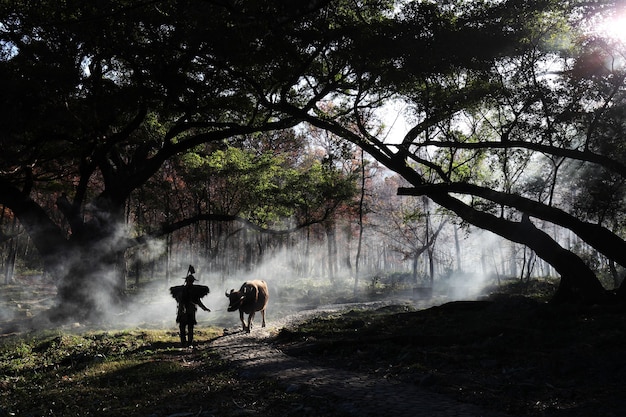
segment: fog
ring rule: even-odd
[[[236,327],[240,325],[238,312],[227,312],[228,300],[224,293],[233,289],[237,291],[246,280],[261,279],[267,282],[271,298],[267,310],[267,322],[270,327],[273,320],[304,310],[326,307],[331,304],[358,304],[368,303],[389,304],[408,304],[420,309],[455,300],[471,300],[481,297],[486,286],[495,284],[494,259],[490,260],[492,267],[486,267],[485,252],[494,258],[497,247],[502,247],[502,240],[490,234],[481,233],[463,243],[468,254],[474,254],[463,259],[463,272],[455,272],[444,277],[436,276],[432,288],[432,296],[423,297],[414,292],[415,283],[406,283],[395,288],[373,287],[374,277],[383,275],[383,271],[371,271],[360,276],[358,291],[354,294],[354,276],[348,271],[340,271],[332,283],[328,276],[309,274],[303,276],[294,270],[290,254],[286,249],[273,255],[249,271],[242,270],[228,274],[211,272],[208,266],[209,262],[196,258],[193,264],[198,285],[208,285],[211,291],[202,301],[212,312],[205,312],[199,309],[197,315],[199,326],[210,325],[225,327]],[[178,261],[170,272],[172,277],[169,283],[163,278],[149,283],[141,287],[126,310],[110,317],[107,321],[123,326],[152,326],[176,328],[176,303],[169,293],[169,286],[183,285],[189,263],[185,256],[174,256]],[[320,247],[311,251],[313,258],[312,262],[317,262],[327,248]],[[406,274],[410,271],[410,263],[407,264]],[[260,323],[260,316],[254,320]]]
[[[202,301],[212,312],[197,311],[198,326],[240,327],[238,312],[227,312],[228,300],[224,293],[233,289],[238,290],[246,280],[261,279],[268,283],[270,299],[267,311],[267,322],[270,327],[273,321],[290,314],[337,304],[389,303],[410,305],[416,308],[424,308],[455,300],[472,300],[483,296],[485,288],[495,284],[512,256],[510,252],[514,246],[489,232],[474,231],[461,238],[461,262],[451,258],[450,242],[442,241],[439,245],[446,253],[435,252],[438,262],[431,293],[426,295],[416,292],[414,288],[424,286],[406,278],[411,276],[412,262],[408,260],[392,271],[370,270],[361,274],[358,288],[355,294],[353,271],[347,268],[338,270],[332,282],[326,273],[323,262],[328,250],[325,245],[309,249],[311,259],[307,259],[308,273],[296,272],[295,268],[294,253],[302,266],[304,251],[296,246],[274,253],[248,271],[242,269],[228,274],[211,270],[211,262],[194,255],[193,262],[183,249],[170,254],[169,283],[163,268],[157,270],[152,281],[143,276],[137,288],[131,283],[127,301],[120,310],[110,297],[110,287],[115,280],[113,271],[102,269],[97,272],[100,292],[89,286],[90,294],[99,310],[106,313],[96,323],[85,317],[77,317],[66,326],[74,327],[127,328],[131,327],[170,328],[176,332],[176,302],[169,293],[169,286],[183,285],[190,263],[195,269],[196,284],[209,286],[211,292]],[[36,288],[37,296],[3,293],[0,297],[0,323],[31,318],[35,327],[45,327],[54,325],[46,321],[42,310],[53,306],[54,298],[50,283],[40,276],[20,279],[30,288]],[[160,241],[152,241],[135,252],[135,258],[145,264],[157,259],[163,265],[164,244]],[[393,283],[384,279],[392,273],[399,273],[405,281]],[[420,260],[420,275],[428,270],[427,259],[424,255]],[[260,316],[255,321],[260,325]]]

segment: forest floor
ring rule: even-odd
[[[500,294],[480,301],[459,301],[419,310],[410,304],[358,304],[294,315],[279,321],[270,319],[262,337],[248,339],[236,335],[235,329],[200,328],[196,337],[199,342],[193,350],[180,348],[173,328],[135,328],[118,330],[61,328],[33,331],[12,332],[12,323],[0,320],[0,381],[0,416],[117,415],[156,416],[241,416],[259,413],[270,417],[295,415],[354,415],[348,409],[329,414],[329,402],[307,390],[285,384],[271,373],[252,378],[214,343],[233,333],[252,350],[259,344],[319,367],[360,375],[367,380],[385,380],[448,398],[457,403],[472,404],[491,413],[534,416],[623,416],[626,410],[626,356],[623,351],[626,338],[626,310],[616,307],[553,306],[525,296]],[[2,290],[4,300],[20,295],[18,289],[6,285]],[[47,304],[47,292],[27,301],[33,309],[37,303]],[[260,328],[251,333],[260,335]]]

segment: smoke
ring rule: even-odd
[[[399,289],[392,288],[380,291],[373,287],[374,276],[380,275],[381,271],[371,271],[360,276],[358,291],[354,293],[354,275],[351,269],[339,269],[332,280],[325,269],[326,265],[322,261],[327,254],[326,245],[308,248],[308,258],[304,256],[304,249],[297,246],[283,249],[259,262],[249,270],[242,268],[227,274],[211,271],[210,260],[195,258],[194,264],[199,285],[208,285],[211,291],[202,301],[211,310],[211,314],[198,309],[197,316],[199,325],[209,325],[225,327],[239,326],[238,312],[226,312],[228,300],[224,293],[232,289],[238,290],[245,281],[257,279],[265,280],[268,284],[270,299],[267,311],[267,320],[270,325],[273,319],[279,319],[287,315],[337,303],[360,303],[371,302],[413,304],[417,309],[460,299],[468,300],[478,298],[486,286],[493,282],[493,267],[487,267],[489,254],[493,255],[502,242],[496,236],[489,233],[480,233],[475,238],[463,240],[463,249],[467,254],[463,260],[463,270],[447,274],[440,274],[435,278],[432,298],[423,299],[414,294],[414,285],[410,283]],[[128,325],[175,327],[176,302],[169,294],[169,286],[182,285],[190,260],[181,254],[172,254],[177,261],[171,272],[173,277],[168,284],[163,277],[141,288],[123,320]]]
[[[30,323],[33,319],[53,306],[55,302],[56,290],[48,278],[38,274],[19,277],[17,283],[11,284],[4,286],[0,294],[0,333],[7,333],[18,332],[30,327]],[[40,328],[49,327],[49,322],[39,324]]]
[[[19,307],[16,303],[11,300],[6,298],[4,294],[0,294],[0,322],[6,322],[14,320],[16,315],[15,311]]]

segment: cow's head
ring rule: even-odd
[[[245,297],[246,296],[239,291],[235,291],[234,289],[231,289],[230,294],[229,291],[225,292],[226,297],[229,298],[229,305],[227,309],[227,311],[232,312],[238,310]]]

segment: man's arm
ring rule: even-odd
[[[206,311],[210,312],[211,310],[204,305],[200,299],[197,300],[197,305],[205,311]]]

